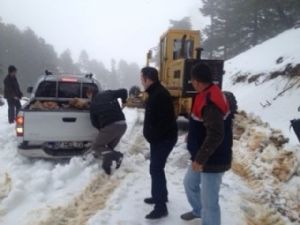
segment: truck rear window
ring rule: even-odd
[[[49,98],[56,97],[57,91],[56,93],[57,87],[56,89],[57,83],[58,82],[48,81],[43,81],[45,82],[41,82],[40,85],[39,85],[35,95],[37,97],[42,97]]]
[[[98,88],[96,84],[92,83],[67,82],[63,82],[59,81],[60,82],[50,81],[44,81],[39,84],[39,85],[36,91],[35,96],[35,97],[44,98],[77,98],[87,98],[86,94],[87,90],[93,90],[98,91]]]
[[[77,98],[81,97],[80,92],[80,83],[63,82],[59,82],[58,85],[58,98]]]

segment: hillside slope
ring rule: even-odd
[[[263,121],[270,123],[272,127],[282,130],[285,135],[290,138],[290,144],[297,144],[298,141],[294,133],[290,128],[290,120],[300,117],[300,112],[297,111],[300,104],[300,46],[299,42],[300,38],[300,29],[292,29],[282,33],[275,37],[239,55],[225,63],[225,70],[224,89],[232,91],[236,96],[238,100],[240,109],[247,111],[249,113],[253,113],[261,117]]]

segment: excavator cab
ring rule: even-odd
[[[224,61],[222,60],[207,60],[201,59],[202,47],[201,49],[200,31],[186,30],[179,30],[169,29],[160,39],[160,55],[159,72],[160,80],[165,87],[167,88],[174,100],[174,104],[178,115],[183,115],[185,116],[190,114],[193,98],[195,91],[192,86],[191,81],[191,70],[194,65],[201,62],[206,63],[210,68],[213,74],[214,82],[221,86],[222,84],[223,69]],[[151,57],[151,53],[147,55]]]

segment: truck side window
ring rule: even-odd
[[[35,96],[38,97],[42,97],[47,98],[56,97],[56,82],[52,81],[44,81],[40,83],[37,89]]]
[[[80,83],[74,82],[59,82],[58,85],[58,98],[80,98]]]

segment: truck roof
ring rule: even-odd
[[[90,74],[86,75],[82,75],[64,74],[52,74],[50,75],[44,75],[40,76],[39,81],[60,81],[71,82],[88,83],[96,83],[96,80]]]

